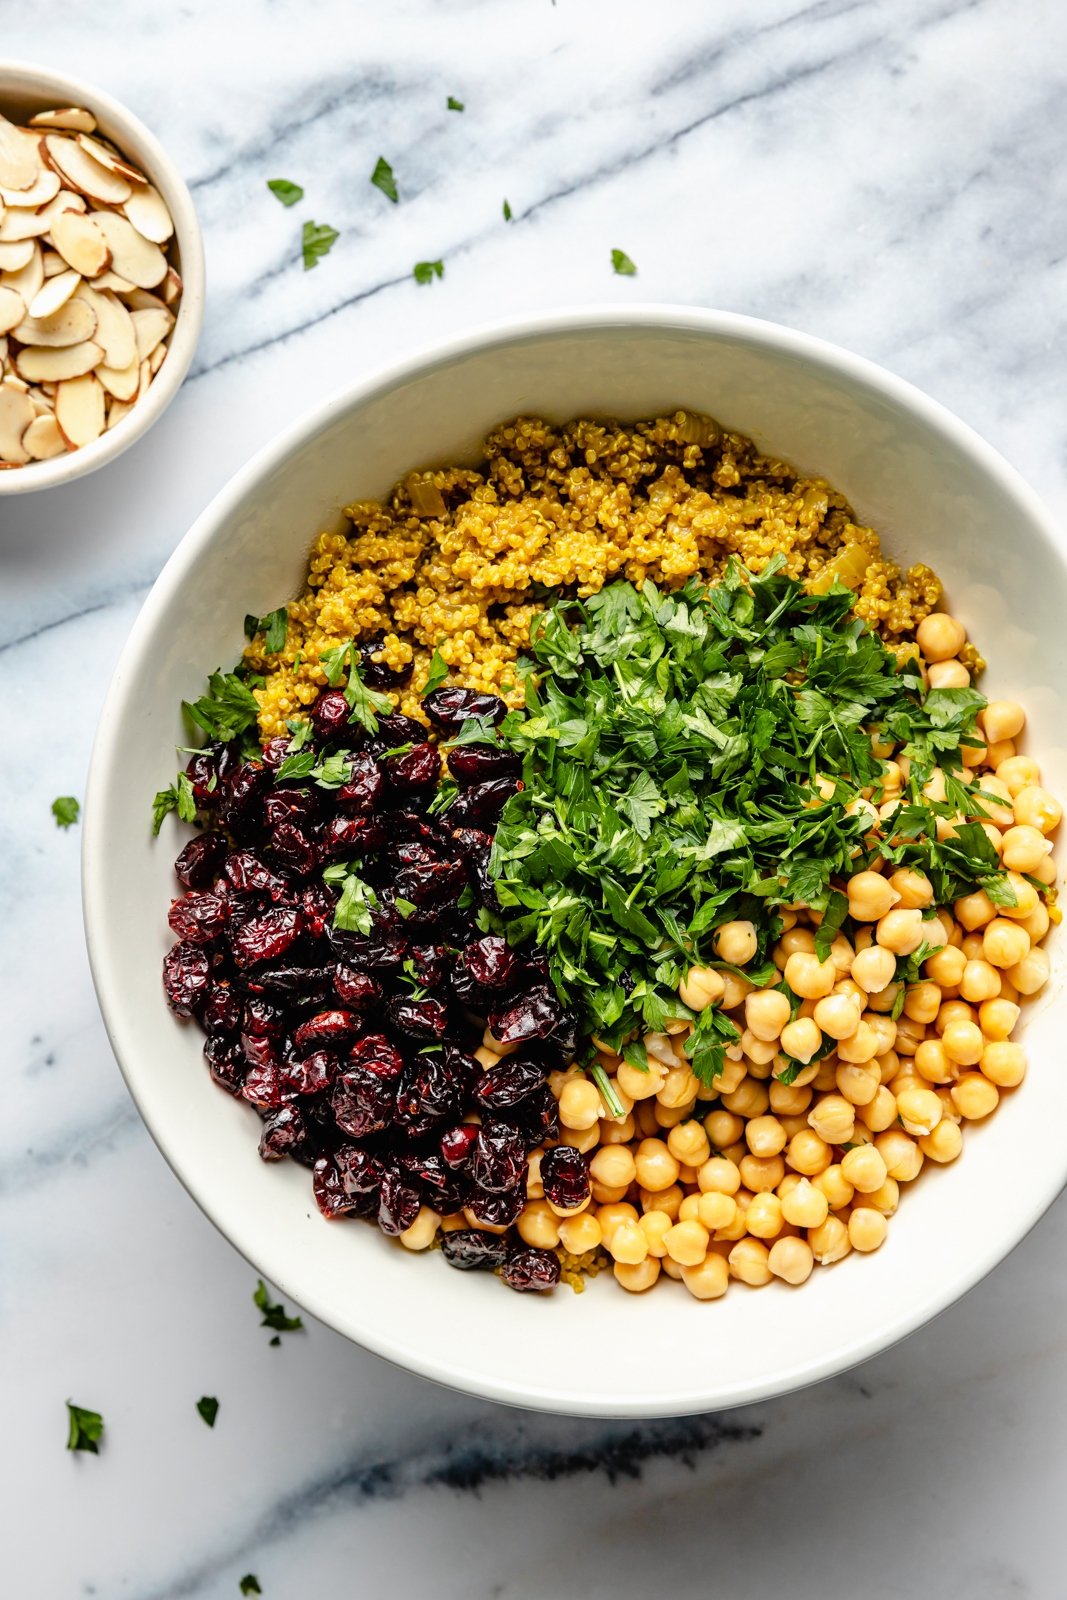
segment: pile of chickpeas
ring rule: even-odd
[[[854,938],[837,935],[824,962],[814,952],[819,915],[800,904],[786,908],[773,962],[801,1003],[796,1017],[788,995],[711,967],[693,967],[678,990],[692,1011],[718,1004],[742,1035],[726,1052],[725,1070],[709,1088],[695,1077],[683,1052],[690,1022],[644,1037],[650,1067],[644,1072],[593,1041],[623,1113],[612,1117],[596,1085],[577,1065],[551,1075],[564,1142],[590,1154],[591,1196],[577,1212],[564,1213],[546,1200],[539,1178],[540,1151],[530,1156],[526,1204],[516,1227],[526,1243],[582,1256],[605,1250],[624,1290],[644,1292],[665,1273],[700,1300],[722,1297],[731,1282],[801,1284],[820,1266],[881,1247],[904,1185],[916,1179],[926,1163],[949,1164],[962,1152],[964,1124],[985,1119],[1026,1074],[1024,1049],[1011,1039],[1023,998],[1038,993],[1049,977],[1049,958],[1040,945],[1050,925],[1050,909],[1026,875],[1053,886],[1052,836],[1061,821],[1061,806],[1041,784],[1037,762],[1016,750],[1026,717],[1018,703],[991,701],[978,719],[984,745],[961,755],[986,795],[983,824],[1015,891],[1016,905],[997,908],[983,890],[935,909],[932,885],[921,871],[875,863],[844,883]],[[920,623],[916,638],[930,687],[964,687],[971,677],[960,655],[967,637],[958,620],[939,612]],[[909,767],[905,756],[875,742],[885,773],[881,788],[852,802],[870,812],[873,840],[896,806]],[[713,943],[719,960],[742,969],[757,953],[754,924],[735,920],[719,928]],[[897,962],[925,942],[943,947],[926,959],[895,1020]],[[944,775],[936,769],[923,793],[944,800]],[[962,817],[937,820],[938,837],[947,839]],[[487,1035],[483,1055],[496,1060],[506,1050]],[[803,1065],[790,1084],[778,1076],[796,1061]]]

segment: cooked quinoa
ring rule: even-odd
[[[790,463],[760,454],[752,441],[699,414],[679,410],[671,416],[629,424],[580,419],[560,426],[529,416],[503,424],[488,435],[481,469],[454,467],[412,473],[398,483],[385,503],[364,500],[345,507],[348,531],[321,533],[312,547],[306,589],[289,607],[284,649],[267,655],[261,632],[245,653],[249,666],[267,677],[258,695],[264,739],[284,732],[286,721],[312,703],[326,681],[319,654],[348,639],[381,641],[375,660],[412,674],[396,697],[400,710],[421,716],[420,695],[435,647],[461,683],[522,703],[514,669],[546,591],[590,595],[618,576],[674,588],[698,573],[715,580],[733,555],[757,573],[779,552],[789,574],[817,585],[839,578],[856,592],[855,613],[901,649],[941,597],[941,584],[928,566],[904,570],[883,556],[877,533],[856,522],[847,500],[822,479],[803,476]]]

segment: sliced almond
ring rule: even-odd
[[[92,281],[94,288],[111,290],[118,294],[123,294],[133,291],[135,286],[109,268]]]
[[[29,393],[29,386],[13,372],[9,372],[4,375],[3,385],[14,389],[21,393]]]
[[[61,186],[58,174],[47,168],[40,168],[34,182],[29,188],[21,191],[0,186],[0,197],[5,205],[35,208],[45,204],[56,196]]]
[[[85,200],[80,194],[61,189],[51,202],[36,211],[20,208],[8,207],[0,224],[0,242],[37,238],[51,232],[53,224],[58,216],[68,211],[84,212],[86,208]]]
[[[147,239],[124,217],[114,212],[100,212],[93,220],[104,234],[110,248],[112,257],[111,265],[118,274],[142,289],[150,289],[163,280],[167,271],[167,260],[159,247]]]
[[[138,310],[155,310],[162,311],[166,309],[164,301],[157,295],[147,290],[134,287],[123,296],[125,302],[131,311]]]
[[[69,448],[78,449],[92,442],[104,431],[105,417],[105,401],[103,388],[93,375],[89,373],[57,384],[55,420]]]
[[[49,263],[47,254],[44,259],[45,282],[28,307],[30,318],[43,319],[50,317],[68,301],[82,282],[81,276],[75,271],[66,269],[49,276],[48,267]]]
[[[135,185],[147,185],[147,180],[142,172],[131,165],[105,144],[80,132],[77,136],[77,143],[95,160],[106,169]]]
[[[128,402],[116,399],[112,399],[109,405],[107,425],[107,432],[115,427],[133,408],[133,402]]]
[[[30,398],[38,415],[46,414],[51,415],[54,409],[52,400],[39,387],[33,386],[28,391]]]
[[[37,415],[22,437],[22,445],[30,458],[36,460],[49,459],[64,452],[67,446],[54,415],[49,412]]]
[[[2,377],[8,354],[8,340],[6,336],[0,335],[0,377]]]
[[[16,270],[0,273],[0,285],[14,289],[28,306],[39,291],[44,281],[42,251],[35,240],[30,240],[31,255],[24,265]]]
[[[149,359],[149,366],[150,372],[153,377],[157,374],[165,359],[167,354],[167,346],[161,342],[152,353]]]
[[[150,184],[146,184],[141,188],[135,188],[121,209],[127,218],[144,237],[157,244],[162,244],[172,237],[174,230],[172,219],[158,191]]]
[[[108,365],[100,365],[96,370],[96,375],[103,386],[116,400],[131,403],[139,396],[141,363],[135,352],[133,359],[124,368],[114,368]]]
[[[159,344],[166,338],[174,324],[174,318],[168,310],[138,309],[130,313],[135,330],[138,356],[142,361],[150,357]]]
[[[97,321],[94,337],[104,350],[104,363],[108,368],[123,369],[138,358],[137,337],[129,311],[115,295],[109,292],[100,292],[95,287],[83,282],[77,292],[77,297],[86,301],[94,311]]]
[[[181,277],[173,267],[169,267],[161,288],[163,299],[167,305],[173,307],[182,294],[183,284]]]
[[[90,199],[108,205],[120,205],[131,196],[131,186],[126,179],[108,169],[82,148],[76,140],[54,132],[45,136],[40,142],[45,158],[67,183]]]
[[[30,457],[23,443],[25,434],[36,418],[32,403],[26,395],[8,385],[0,384],[0,461],[10,464],[24,464]]]
[[[47,130],[61,129],[90,134],[95,132],[97,126],[95,118],[91,112],[83,108],[71,107],[48,110],[37,113],[29,119],[30,126]]]
[[[32,383],[51,381],[62,386],[65,382],[89,373],[101,362],[103,355],[102,347],[90,339],[80,343],[60,348],[28,346],[20,350],[15,360],[16,372],[25,380]]]
[[[40,167],[40,162],[34,139],[0,115],[0,187],[21,192],[29,190],[36,180]]]
[[[16,271],[22,268],[31,260],[36,247],[33,239],[0,243],[0,272]]]
[[[0,285],[0,334],[6,334],[16,328],[24,320],[26,313],[25,302],[20,294],[14,289]]]
[[[83,277],[95,278],[111,264],[111,254],[109,244],[100,224],[100,215],[87,216],[65,211],[55,219],[51,231],[51,237],[57,251],[70,266]]]
[[[65,348],[81,344],[94,338],[97,325],[96,312],[88,302],[82,299],[72,299],[60,306],[54,314],[45,319],[27,318],[14,330],[16,338],[25,346],[55,348]]]

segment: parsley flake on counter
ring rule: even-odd
[[[242,1596],[255,1595],[263,1594],[257,1576],[250,1573],[245,1575],[240,1581],[239,1586],[240,1592]]]
[[[260,1326],[272,1328],[279,1333],[302,1330],[304,1326],[301,1317],[291,1317],[287,1314],[283,1302],[271,1303],[264,1280],[259,1279],[252,1298],[256,1307],[263,1313]],[[269,1343],[273,1344],[281,1340],[272,1339]]]
[[[173,811],[176,811],[180,820],[191,823],[196,820],[197,808],[191,780],[185,772],[179,772],[175,784],[156,793],[153,803],[153,835],[158,837],[164,818]]]
[[[503,202],[502,212],[504,220],[508,221],[512,220],[513,213],[509,201],[505,198]]]
[[[370,179],[371,184],[380,190],[393,204],[398,202],[398,194],[393,169],[384,157],[380,156],[376,164]]]
[[[449,95],[446,102],[448,111],[461,112],[465,111],[465,104],[453,96]]]
[[[312,221],[304,221],[302,233],[302,258],[305,271],[317,267],[319,260],[327,255],[339,236],[339,232],[328,225],[317,224]]]
[[[196,1402],[196,1408],[202,1419],[209,1428],[214,1427],[219,1408],[219,1400],[214,1397],[203,1396]]]
[[[435,276],[439,279],[443,278],[444,272],[444,265],[442,260],[434,261],[419,261],[413,269],[413,275],[417,283],[424,285],[430,283]]]
[[[51,807],[51,811],[57,826],[67,829],[78,821],[80,812],[80,802],[73,796],[60,796],[53,800]]]
[[[267,180],[267,186],[271,193],[287,208],[299,202],[304,196],[305,191],[302,187],[284,179]]]
[[[104,1430],[104,1421],[100,1414],[75,1405],[71,1401],[66,1402],[69,1418],[67,1449],[73,1451],[83,1451],[94,1454],[99,1454],[98,1446]]]
[[[611,252],[611,261],[614,272],[618,275],[632,276],[636,275],[637,269],[632,259],[621,249],[615,248]]]

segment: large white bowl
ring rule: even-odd
[[[988,685],[1027,703],[1028,739],[1054,789],[1066,784],[1067,550],[1034,494],[987,444],[928,397],[862,359],[787,329],[731,315],[662,306],[554,313],[475,333],[369,379],[319,408],[259,454],[214,501],[182,542],[150,594],[122,656],[103,714],[92,763],[85,817],[84,890],[89,951],[105,1022],[132,1095],[163,1153],[204,1212],[282,1293],[357,1342],[421,1374],[468,1391],[525,1406],[590,1415],[645,1416],[691,1413],[771,1396],[839,1371],[898,1340],[956,1300],[1005,1256],[1041,1215],[1067,1179],[1067,1078],[1061,1062],[1066,1018],[1059,961],[1046,995],[1028,1010],[1025,1033],[1032,1071],[986,1125],[969,1127],[959,1163],[924,1175],[904,1201],[881,1252],[817,1271],[802,1291],[775,1284],[758,1293],[735,1284],[724,1301],[702,1305],[672,1283],[632,1298],[601,1277],[579,1297],[564,1289],[545,1299],[508,1293],[495,1278],[453,1272],[438,1253],[413,1258],[367,1225],[324,1222],[315,1209],[306,1170],[259,1161],[256,1113],[219,1092],[204,1069],[198,1030],[174,1021],[163,1005],[159,965],[169,942],[166,915],[181,830],[169,820],[158,842],[149,833],[151,795],[172,778],[183,734],[178,700],[196,695],[207,671],[239,656],[245,613],[265,613],[300,589],[309,543],[348,500],[382,494],[412,465],[475,460],[489,426],[517,413],[641,418],[682,406],[706,411],[843,489],[901,562],[930,561],[944,577],[952,605],[991,657]]]

